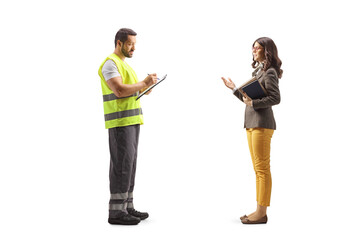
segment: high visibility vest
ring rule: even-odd
[[[117,67],[122,78],[123,84],[134,84],[138,82],[137,76],[133,69],[127,64],[120,59],[120,58],[114,53],[107,57],[100,67],[98,73],[101,79],[101,84],[103,96],[103,102],[105,121],[105,125],[106,129],[110,128],[126,126],[130,125],[143,124],[143,119],[142,110],[140,104],[140,100],[135,100],[139,93],[138,92],[130,96],[118,98],[114,93],[109,87],[103,76],[102,72],[102,68],[105,62],[110,59],[114,61]]]

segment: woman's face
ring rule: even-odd
[[[255,61],[259,62],[263,62],[265,59],[265,52],[263,47],[257,42],[256,41],[252,49],[253,57]]]

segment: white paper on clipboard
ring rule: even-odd
[[[166,80],[164,79],[168,76],[167,75],[166,73],[165,76],[160,80],[156,83],[152,85],[139,95],[136,99],[137,100],[153,88],[157,85],[164,80]]]

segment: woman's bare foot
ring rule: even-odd
[[[264,217],[266,214],[258,212],[256,212],[254,213],[249,216],[248,217],[249,220],[252,221],[257,221]]]
[[[251,217],[256,214],[256,211],[252,213],[246,216],[249,217],[247,218]]]
[[[257,205],[257,210],[254,212],[248,215],[247,214],[247,218],[251,221],[256,221],[260,219],[265,216],[267,211],[267,207],[265,206]]]

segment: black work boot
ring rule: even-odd
[[[149,217],[149,214],[146,212],[140,212],[136,210],[133,208],[128,208],[127,210],[128,214],[129,214],[137,218],[141,218],[139,219],[143,220]]]
[[[125,225],[137,225],[140,221],[140,219],[136,217],[131,215],[124,212],[122,213],[115,217],[117,218],[108,218],[108,223],[112,224]]]

